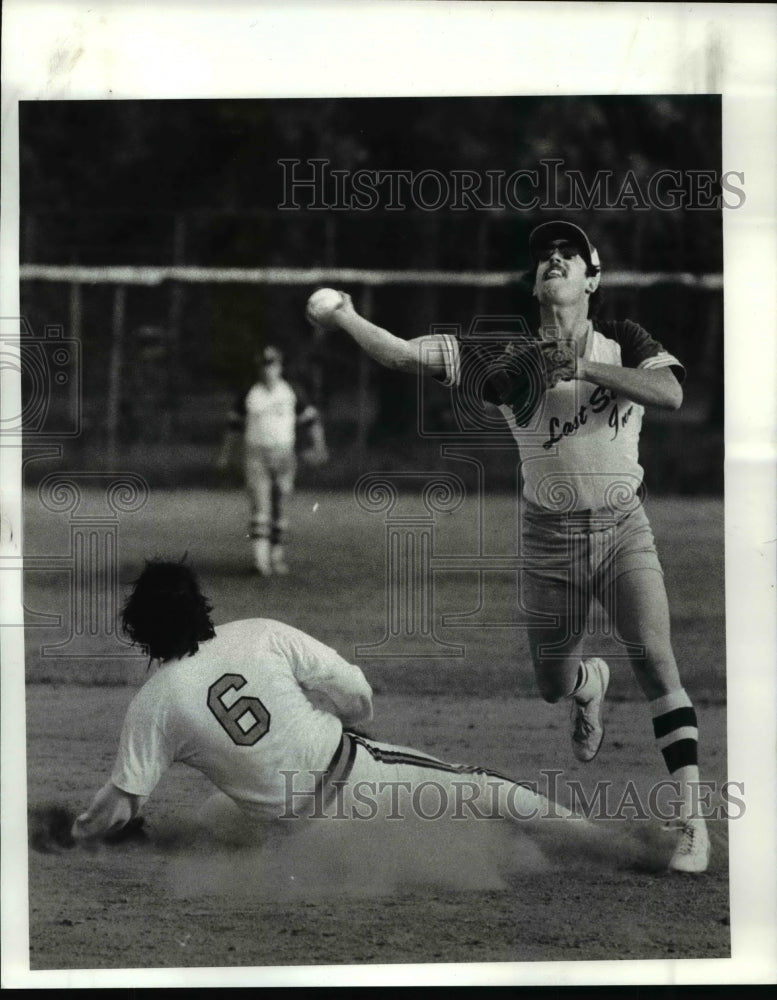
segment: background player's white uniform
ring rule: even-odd
[[[233,419],[243,424],[245,449],[244,460],[245,481],[250,501],[250,535],[255,540],[268,539],[271,545],[280,545],[288,528],[287,501],[293,491],[296,471],[296,457],[295,450],[297,421],[305,419],[307,408],[300,405],[292,388],[284,379],[270,386],[257,383],[248,392]]]
[[[252,541],[255,567],[263,575],[286,572],[283,545],[289,525],[288,514],[288,501],[294,489],[297,466],[296,446],[298,428],[303,427],[310,432],[313,444],[307,455],[315,462],[325,461],[327,456],[320,416],[316,408],[306,400],[300,390],[295,390],[281,375],[281,354],[274,348],[265,348],[259,356],[260,378],[245,392],[240,393],[229,416],[229,435],[243,435],[245,484],[250,504],[249,534]]]

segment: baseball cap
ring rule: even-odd
[[[529,250],[535,264],[537,263],[539,250],[550,242],[563,239],[580,246],[584,258],[588,264],[597,267],[601,267],[598,253],[583,230],[575,224],[560,220],[556,220],[540,224],[529,234]]]
[[[257,351],[257,361],[263,365],[276,363],[282,361],[282,354],[278,349],[272,346],[267,346]]]

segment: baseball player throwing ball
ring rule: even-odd
[[[572,747],[579,761],[590,761],[599,752],[604,734],[602,707],[609,681],[609,667],[601,657],[585,655],[582,643],[592,598],[602,602],[629,652],[633,669],[649,705],[656,743],[679,793],[678,840],[669,868],[695,874],[708,868],[710,843],[704,818],[699,815],[698,731],[695,710],[680,678],[671,643],[668,601],[651,528],[641,502],[643,473],[637,453],[644,407],[675,410],[682,404],[683,365],[642,328],[632,321],[597,322],[595,311],[602,268],[597,252],[584,230],[566,221],[551,221],[534,228],[529,237],[534,296],[539,306],[539,322],[534,334],[491,337],[439,334],[404,340],[360,317],[346,293],[341,293],[313,318],[320,325],[345,331],[377,362],[392,369],[429,375],[473,402],[499,407],[517,443],[523,482],[520,511],[521,553],[528,567],[521,573],[520,606],[531,615],[528,638],[538,686],[546,702],[570,702]]]
[[[548,800],[530,787],[482,768],[448,763],[415,749],[378,742],[356,732],[351,726],[372,718],[372,690],[361,670],[315,639],[281,622],[265,619],[245,620],[214,626],[210,606],[192,569],[181,562],[147,561],[122,611],[123,630],[153,659],[156,669],[133,698],[126,714],[112,771],[86,810],[65,825],[61,813],[54,820],[63,846],[94,845],[139,822],[140,810],[168,768],[177,761],[200,771],[241,810],[240,815],[276,823],[306,821],[418,817],[426,820],[453,815],[516,820],[532,831],[563,818],[570,842],[608,858],[607,836],[593,823]],[[369,837],[369,823],[358,826]]]

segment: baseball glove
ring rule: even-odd
[[[518,426],[527,426],[540,405],[546,391],[553,388],[561,381],[572,379],[578,367],[573,344],[554,340],[545,341],[530,337],[519,337],[500,342],[496,340],[470,340],[466,342],[466,353],[462,362],[460,391],[468,394],[473,401],[481,398],[488,402],[509,407],[512,411]]]
[[[552,389],[561,381],[566,381],[574,378],[577,368],[577,358],[573,344],[561,341],[541,341],[540,346],[544,367],[545,389]]]
[[[30,846],[35,850],[41,853],[51,853],[75,847],[75,843],[71,830],[76,817],[72,811],[64,806],[56,804],[44,805],[30,809],[28,823],[28,837]]]
[[[143,816],[135,816],[124,825],[117,830],[108,834],[103,838],[103,842],[109,844],[120,844],[129,842],[144,841],[148,839],[145,820]]]

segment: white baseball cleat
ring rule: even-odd
[[[695,874],[705,872],[709,864],[711,849],[709,837],[705,821],[701,817],[678,822],[675,826],[680,832],[680,837],[669,863],[669,870],[685,873]]]
[[[585,660],[584,664],[588,673],[588,681],[594,689],[593,695],[583,702],[573,697],[571,716],[572,732],[571,736],[573,751],[577,759],[583,762],[590,762],[598,753],[604,739],[604,729],[601,719],[602,706],[609,683],[609,669],[607,664],[602,658],[592,657]]]
[[[256,539],[253,543],[254,569],[261,575],[266,576],[271,575],[272,571],[270,556],[270,545],[268,539]]]
[[[289,571],[289,567],[285,561],[283,548],[278,545],[272,547],[271,556],[271,563],[272,571],[278,575],[287,575]]]

